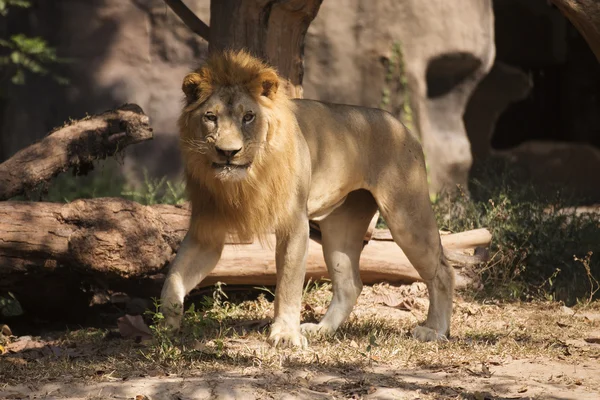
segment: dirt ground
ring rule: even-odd
[[[534,399],[600,399],[600,304],[596,303],[569,308],[555,302],[509,303],[475,300],[465,296],[457,296],[450,341],[442,343],[419,343],[410,338],[410,329],[426,315],[426,292],[421,284],[397,287],[383,284],[365,288],[352,317],[333,338],[311,338],[310,348],[305,350],[274,350],[265,344],[267,322],[272,314],[272,303],[261,296],[257,301],[219,302],[201,317],[219,321],[203,326],[203,333],[176,345],[147,340],[137,343],[131,339],[119,338],[115,331],[86,328],[39,337],[10,337],[0,358],[0,399],[182,399]],[[330,297],[329,285],[323,285],[306,292],[304,319],[320,319]]]

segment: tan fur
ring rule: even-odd
[[[243,239],[260,238],[274,230],[285,232],[289,230],[290,198],[294,191],[293,187],[296,161],[296,137],[285,133],[297,129],[294,115],[290,111],[289,101],[283,93],[277,92],[278,78],[273,69],[244,51],[230,52],[209,58],[205,65],[184,79],[183,89],[189,102],[179,118],[181,144],[188,194],[192,204],[192,220],[190,229],[200,243],[212,240],[212,230],[223,230],[235,232]],[[195,150],[190,144],[196,127],[189,123],[190,113],[207,100],[219,86],[233,86],[248,92],[263,109],[268,116],[267,142],[260,146],[247,179],[239,182],[223,182],[215,178],[205,155]],[[266,90],[269,96],[264,96]]]
[[[213,55],[201,68],[185,77],[182,88],[187,100],[179,121],[182,152],[192,210],[190,230],[170,268],[161,296],[162,307],[167,325],[178,327],[181,320],[184,297],[213,270],[220,258],[227,232],[250,238],[275,230],[277,239],[276,250],[277,282],[273,321],[268,341],[275,346],[306,346],[306,335],[335,332],[350,314],[362,288],[359,272],[359,261],[365,232],[376,210],[381,210],[396,243],[400,245],[427,285],[429,292],[430,305],[426,322],[413,331],[414,338],[425,341],[445,339],[449,331],[454,283],[453,270],[445,260],[435,219],[430,204],[424,158],[419,142],[396,118],[381,110],[304,100],[289,100],[278,89],[278,76],[272,68],[245,52],[226,52]],[[320,221],[324,256],[333,284],[333,298],[325,316],[318,324],[299,324],[309,230],[308,219]]]

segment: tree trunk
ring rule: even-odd
[[[142,141],[152,139],[153,134],[149,124],[149,118],[145,115],[140,107],[134,104],[126,104],[116,109],[94,116],[75,121],[55,130],[39,142],[20,151],[0,165],[0,200],[5,200],[18,195],[48,180],[72,167],[76,168],[80,171],[84,171],[91,166],[92,161],[116,155],[127,146]]]
[[[600,61],[600,2],[596,0],[551,0],[561,12],[575,26],[585,39],[599,61]]]
[[[237,0],[212,0],[211,5],[209,52],[217,51],[225,49],[247,49],[257,56],[265,58],[272,65],[276,67],[280,75],[285,81],[281,83],[291,98],[302,98],[302,89],[304,50],[305,35],[311,22],[316,16],[322,0],[255,0],[251,1]]]

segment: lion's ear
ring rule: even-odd
[[[187,75],[183,80],[182,89],[186,97],[186,100],[188,104],[192,103],[199,98],[200,86],[202,79],[200,74],[194,72]]]
[[[273,100],[277,92],[279,84],[278,76],[275,72],[269,71],[270,72],[263,73],[261,77],[262,83],[262,90],[261,95],[269,98]]]

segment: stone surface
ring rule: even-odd
[[[596,83],[600,81],[600,67],[584,41],[558,10],[541,1],[534,2],[477,0],[443,1],[340,0],[323,2],[316,19],[309,28],[305,49],[304,97],[387,109],[420,134],[426,153],[433,191],[466,181],[472,156],[476,161],[484,161],[494,147],[505,150],[531,139],[577,141],[597,144],[599,120]],[[151,175],[175,177],[180,169],[175,122],[181,106],[181,78],[205,57],[208,44],[188,30],[161,0],[111,0],[88,2],[34,0],[28,15],[14,14],[6,29],[46,37],[69,62],[61,66],[59,72],[70,80],[69,86],[60,86],[48,78],[29,77],[27,86],[0,89],[8,94],[0,106],[0,161],[42,137],[51,129],[66,120],[104,111],[124,102],[136,102],[150,115],[156,139],[129,149],[124,168],[130,176],[139,177],[145,168]],[[187,0],[186,4],[209,24],[209,0]],[[496,46],[499,58],[490,73],[485,75],[492,66]]]
[[[181,80],[206,55],[207,43],[188,30],[161,0],[138,1],[107,0],[90,2],[58,1],[54,2],[36,1],[32,13],[30,30],[48,39],[57,49],[59,55],[70,60],[61,69],[71,83],[63,88],[49,79],[32,78],[27,86],[10,88],[12,101],[4,108],[0,121],[3,136],[0,148],[0,161],[7,158],[23,147],[42,137],[51,129],[69,118],[77,118],[109,109],[126,102],[134,102],[140,105],[150,117],[155,135],[154,142],[131,149],[125,168],[140,175],[142,168],[159,175],[174,173],[179,169],[175,122],[181,106]],[[186,1],[186,3],[207,22],[209,1]]]
[[[471,164],[471,152],[462,118],[470,94],[492,65],[495,53],[493,17],[491,1],[463,0],[457,2],[408,0],[400,2],[390,0],[374,2],[363,0],[345,0],[336,2],[324,2],[317,17],[309,29],[306,50],[305,97],[375,107],[383,106],[406,120],[403,115],[406,87],[410,89],[410,102],[414,116],[414,127],[421,135],[431,176],[431,189],[435,192],[458,183],[465,184]],[[397,43],[404,59],[401,77],[394,78],[393,65],[397,58]]]
[[[600,174],[598,174],[600,163],[600,150],[587,144],[579,143],[569,143],[534,141],[528,141],[510,150],[495,151],[491,154],[505,157],[511,162],[517,164],[540,189],[550,189],[549,195],[560,189],[567,195],[572,195],[578,197],[585,202],[593,202],[600,198]]]

